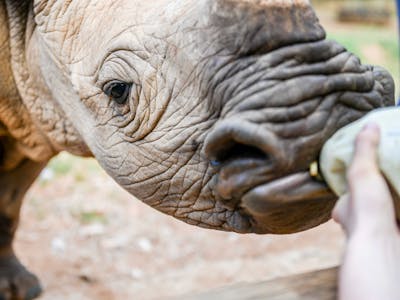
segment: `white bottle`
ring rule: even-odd
[[[381,134],[380,143],[378,149],[378,157],[379,165],[381,170],[399,196],[400,194],[400,108],[396,107],[375,110],[365,116],[359,120],[341,129],[331,138],[325,143],[320,156],[320,169],[325,180],[332,190],[339,196],[344,195],[347,191],[347,187],[346,172],[353,158],[355,140],[359,132],[363,129],[366,124],[373,122],[379,126]]]

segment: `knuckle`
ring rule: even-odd
[[[365,137],[365,133],[362,132],[358,134],[356,138],[355,143],[358,145],[364,141]]]
[[[364,132],[359,133],[356,138],[356,143],[357,145],[370,144],[371,142],[372,135],[368,132],[362,131]]]
[[[356,144],[359,145],[367,145],[374,146],[378,144],[378,140],[375,132],[367,130],[363,130],[357,135],[356,140]]]
[[[347,173],[347,177],[348,181],[353,182],[357,181],[359,179],[363,176],[365,175],[367,170],[363,167],[358,165],[359,164],[354,164],[348,169]]]

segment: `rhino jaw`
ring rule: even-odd
[[[244,195],[242,202],[242,207],[251,215],[258,224],[267,224],[256,230],[262,232],[266,230],[275,233],[290,233],[294,231],[301,231],[318,225],[325,221],[330,217],[322,212],[329,211],[333,208],[335,201],[335,195],[327,188],[326,184],[313,180],[307,172],[300,172],[279,179],[263,185],[256,187]],[[313,215],[314,211],[320,212],[320,215]],[[308,222],[303,221],[308,218]]]

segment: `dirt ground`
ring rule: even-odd
[[[21,260],[40,277],[45,290],[41,300],[64,300],[163,299],[192,292],[204,291],[241,282],[253,282],[328,267],[339,264],[343,243],[343,235],[339,227],[331,222],[304,233],[285,236],[271,236],[241,235],[205,230],[190,226],[163,215],[134,199],[114,183],[93,161],[74,159],[64,154],[52,166],[46,169],[29,193],[22,210],[21,225],[17,234],[15,246]],[[376,45],[364,51],[380,59],[381,53]]]
[[[134,199],[116,184],[102,171],[94,169],[88,172],[81,165],[89,162],[76,161],[67,175],[53,175],[51,169],[46,172],[30,192],[22,212],[21,227],[17,234],[16,249],[23,262],[40,277],[46,291],[41,299],[51,300],[122,299],[162,299],[195,291],[202,291],[239,282],[252,282],[334,265],[339,262],[342,240],[342,235],[338,226],[330,223],[305,233],[288,236],[270,236],[242,235],[205,230],[190,226],[163,215]]]

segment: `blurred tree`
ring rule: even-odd
[[[348,22],[365,23],[381,25],[385,25],[389,23],[391,19],[390,18],[393,12],[393,8],[394,0],[348,0],[346,1],[335,1],[338,6],[337,19],[341,22]]]

